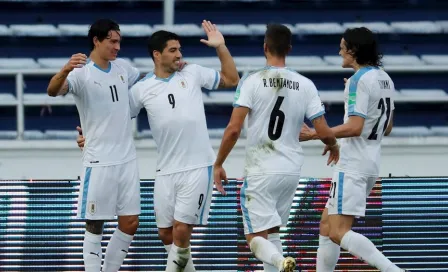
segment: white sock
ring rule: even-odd
[[[358,233],[354,232],[350,230],[350,231],[345,234],[341,241],[341,247],[345,249],[355,256],[373,266],[377,268],[383,272],[401,272],[402,270],[395,265],[381,253],[369,239]]]
[[[272,234],[268,234],[268,241],[274,244],[276,247],[279,253],[281,253],[283,256],[283,251],[282,244],[279,233],[270,233]],[[278,268],[272,265],[267,263],[263,263],[264,269],[265,272],[277,272],[279,271]]]
[[[106,251],[103,272],[117,272],[120,268],[128,252],[129,247],[133,239],[133,236],[127,234],[116,228],[116,229],[111,239],[108,244]]]
[[[196,271],[192,260],[191,251],[190,252],[190,256],[188,260],[187,265],[185,267],[184,272],[194,272]],[[169,253],[171,249],[171,245],[164,245],[165,249],[166,249],[167,253]]]
[[[171,247],[168,257],[166,269],[165,272],[170,272],[185,271],[187,264],[189,259],[191,259],[191,251],[190,247],[186,248],[182,248],[178,247],[174,244],[172,244]]]
[[[250,245],[251,250],[254,254],[256,258],[265,263],[275,266],[278,270],[282,270],[283,266],[283,260],[285,259],[281,253],[279,253],[277,247],[271,242],[267,240],[262,237],[256,236],[251,240]]]
[[[83,246],[83,255],[85,270],[87,272],[98,272],[101,270],[102,254],[101,242],[102,240],[102,235],[98,235],[85,231]]]
[[[337,264],[340,254],[340,246],[337,244],[331,241],[329,237],[325,236],[319,235],[319,246],[317,252],[316,268],[316,272],[333,272]]]

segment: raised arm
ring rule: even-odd
[[[51,79],[47,88],[47,92],[49,96],[53,96],[54,97],[59,95],[63,95],[67,93],[69,88],[67,78],[69,74],[73,69],[85,64],[87,59],[87,55],[80,53],[72,55],[72,56],[67,64],[55,75]]]
[[[217,29],[216,25],[213,24],[209,21],[204,20],[202,24],[204,30],[209,40],[201,39],[201,42],[211,47],[215,48],[221,63],[220,81],[218,87],[219,88],[231,88],[237,86],[240,78],[233,59],[228,49],[225,44],[225,40],[221,32]]]

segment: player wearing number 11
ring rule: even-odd
[[[205,44],[216,49],[217,54],[221,62],[221,72],[193,64],[188,64],[179,72],[179,65],[182,57],[179,38],[176,34],[166,31],[157,31],[149,38],[148,51],[155,64],[155,70],[131,88],[131,96],[130,101],[132,115],[136,116],[141,108],[145,107],[152,133],[157,146],[158,156],[154,193],[154,207],[159,236],[169,254],[166,271],[170,272],[181,271],[189,272],[194,271],[190,250],[190,239],[192,231],[194,225],[207,225],[213,187],[213,181],[211,173],[215,155],[210,142],[207,127],[201,88],[213,89],[234,87],[238,84],[239,76],[236,67],[229,51],[226,47],[224,38],[217,28],[208,21],[204,21],[202,25],[209,40],[200,40]],[[220,182],[216,184],[218,190],[222,191],[222,186]]]
[[[276,24],[268,25],[265,36],[264,50],[267,61],[267,66],[250,74],[241,80],[236,91],[234,107],[230,121],[225,131],[214,168],[214,182],[227,178],[222,165],[239,137],[244,120],[248,114],[248,125],[245,170],[245,179],[240,193],[245,235],[251,250],[257,258],[263,262],[265,272],[282,271],[294,271],[297,262],[291,257],[284,257],[279,231],[279,227],[287,224],[291,207],[299,181],[304,155],[297,136],[306,117],[312,121],[322,141],[327,145],[326,150],[330,150],[329,163],[338,161],[339,149],[334,135],[325,120],[323,107],[316,88],[312,81],[285,66],[286,56],[291,48],[291,31],[285,26]]]
[[[319,247],[317,253],[317,272],[331,272],[335,269],[339,256],[341,247],[373,266],[381,271],[392,272],[398,272],[403,271],[395,265],[382,254],[368,238],[351,230],[354,218],[364,216],[366,208],[366,200],[372,189],[379,174],[381,143],[383,136],[391,133],[394,105],[392,97],[394,90],[393,82],[387,73],[379,68],[381,64],[381,57],[374,34],[365,27],[346,30],[340,43],[340,54],[343,60],[342,67],[355,69],[354,75],[347,80],[344,92],[345,101],[344,105],[345,109],[344,124],[332,128],[337,138],[341,138],[341,156],[334,172],[329,197],[321,219],[320,228]],[[310,129],[305,128],[300,137],[303,141],[310,138],[317,138]]]

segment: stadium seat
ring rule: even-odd
[[[13,140],[17,138],[17,131],[0,131],[0,140]]]
[[[440,98],[448,98],[447,94],[444,90],[440,89],[401,89],[399,93],[403,96],[409,96],[420,97],[418,98],[421,102],[425,99],[430,99],[432,100]]]
[[[176,33],[176,34],[184,36],[200,36],[205,35],[202,29],[198,25],[194,24],[187,24],[167,25],[162,25],[158,24],[153,26],[153,31],[164,30]]]
[[[17,103],[17,101],[13,94],[6,93],[0,93],[0,105],[16,105]]]
[[[266,58],[264,57],[234,57],[234,60],[237,67],[243,69],[247,68],[252,69],[258,69],[262,68],[266,66]]]
[[[443,20],[445,21],[435,21],[435,24],[441,27],[443,33],[448,33],[448,20]]]
[[[37,58],[37,63],[43,68],[56,68],[61,69],[69,60],[69,58],[39,58],[38,60]]]
[[[342,34],[345,30],[340,24],[336,23],[328,22],[330,23],[300,23],[296,24],[295,29],[296,27],[296,33],[300,35],[307,34],[316,34],[320,35],[331,34]]]
[[[434,136],[448,136],[448,126],[434,126],[430,128],[431,135]]]
[[[151,130],[147,129],[140,131],[137,136],[137,138],[142,139],[148,139],[152,138],[152,134]]]
[[[439,25],[433,22],[429,21],[410,21],[408,22],[393,22],[390,24],[395,33],[404,34],[412,33],[419,34],[426,34],[441,33],[443,28]]]
[[[24,36],[45,37],[58,36],[60,35],[60,31],[53,25],[47,24],[28,25],[24,25],[20,24],[21,25],[10,25],[10,28],[14,36]],[[86,32],[85,35],[87,34]]]
[[[421,55],[421,59],[426,63],[432,65],[448,65],[448,55]]]
[[[213,91],[209,93],[209,101],[210,103],[225,104],[231,105],[234,101],[235,92],[233,91]]]
[[[76,139],[78,135],[78,131],[74,130],[46,130],[44,134],[45,138],[48,139],[55,139],[62,140],[60,139],[69,140],[74,140]]]
[[[241,36],[250,35],[251,33],[249,29],[243,24],[225,24],[221,25],[217,25],[217,26],[221,33],[225,36]]]
[[[411,126],[407,127],[394,127],[390,135],[392,137],[425,137],[430,136],[431,132],[430,131],[427,127],[421,126]]]
[[[0,69],[30,69],[39,68],[38,64],[34,59],[30,58],[0,58]]]
[[[148,68],[153,69],[154,67],[154,63],[152,59],[153,58],[147,57],[149,58],[134,58],[133,61],[136,66],[136,67],[141,68]]]
[[[328,103],[335,102],[340,102],[344,101],[344,91],[341,87],[341,90],[317,90],[319,91],[319,95],[323,103],[324,102]]]
[[[6,25],[0,25],[0,36],[10,36],[12,32]]]
[[[295,67],[299,68],[302,66],[327,66],[327,63],[323,61],[322,57],[316,56],[291,56],[286,59],[287,61],[287,66],[290,67]]]
[[[391,33],[393,32],[393,28],[391,26],[384,22],[346,22],[348,23],[343,23],[343,26],[346,30],[346,28],[365,27],[369,29],[373,32],[384,34]]]
[[[83,36],[87,37],[87,36],[89,29],[90,26],[85,24],[81,25],[71,24],[59,24],[58,27],[59,30],[61,35],[64,36]]]
[[[29,130],[24,132],[23,138],[26,140],[41,140],[45,139],[45,137],[44,133],[38,130]]]
[[[211,128],[213,129],[208,129],[210,139],[211,138],[216,138],[214,139],[218,138],[218,139],[222,138],[224,134],[225,128]]]
[[[215,57],[201,57],[193,58],[195,57],[188,58],[188,57],[183,60],[188,63],[195,64],[210,68],[220,70],[221,64],[219,58]]]
[[[24,97],[24,104],[29,106],[34,105],[34,106],[39,105],[73,105],[75,104],[73,96],[70,94],[68,94],[64,96],[51,97],[49,96],[45,93],[34,93],[30,94],[25,92]]]
[[[120,25],[120,30],[123,37],[148,37],[150,36],[152,32],[152,28],[148,25],[144,24],[124,24]]]
[[[418,56],[412,55],[385,55],[382,60],[385,67],[390,66],[406,66],[423,65],[424,63],[420,60]]]
[[[325,56],[323,57],[324,61],[331,65],[335,65],[340,66],[342,65],[342,57],[337,55],[333,55],[329,56]]]

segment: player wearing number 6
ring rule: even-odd
[[[267,26],[265,37],[264,50],[267,61],[267,66],[248,75],[240,81],[236,91],[233,113],[225,131],[214,168],[214,178],[216,182],[227,178],[222,165],[238,139],[245,119],[248,114],[248,125],[245,170],[245,179],[240,193],[245,235],[251,250],[264,264],[264,270],[268,272],[281,271],[294,271],[297,262],[291,257],[284,257],[279,231],[280,226],[285,226],[288,221],[290,210],[299,181],[304,155],[297,136],[306,117],[312,121],[320,137],[330,152],[328,163],[337,162],[339,155],[339,148],[334,135],[325,120],[323,107],[316,88],[312,81],[285,66],[286,56],[291,48],[291,32],[286,26],[275,24]]]
[[[340,54],[343,60],[343,68],[353,68],[356,73],[346,81],[344,93],[345,109],[344,124],[332,128],[337,138],[341,138],[341,156],[334,172],[329,197],[321,219],[320,228],[319,246],[317,254],[317,272],[333,272],[336,266],[341,247],[382,271],[393,272],[403,271],[388,260],[366,237],[351,230],[353,222],[355,217],[365,216],[366,200],[372,189],[379,174],[381,143],[383,136],[387,135],[392,131],[394,105],[392,96],[394,91],[394,83],[386,72],[379,68],[381,64],[381,55],[378,51],[377,44],[374,34],[366,28],[346,29],[340,44]],[[304,140],[317,137],[312,130],[305,128],[302,132],[300,138]]]
[[[212,167],[215,157],[210,141],[207,127],[201,88],[213,89],[234,87],[238,84],[239,76],[230,53],[226,47],[224,38],[217,28],[208,21],[204,21],[202,25],[209,40],[200,40],[205,44],[216,49],[217,54],[221,62],[221,72],[193,64],[188,64],[179,72],[179,66],[182,56],[179,38],[176,34],[165,31],[160,31],[153,33],[149,40],[148,51],[155,64],[155,70],[132,87],[130,101],[132,115],[136,116],[142,107],[146,109],[151,130],[157,146],[158,154],[154,193],[154,208],[159,235],[168,253],[168,258],[166,270],[170,272],[181,271],[190,272],[195,270],[193,264],[190,251],[190,239],[192,231],[194,225],[203,225],[207,224],[213,188]],[[221,181],[216,186],[223,193]]]

